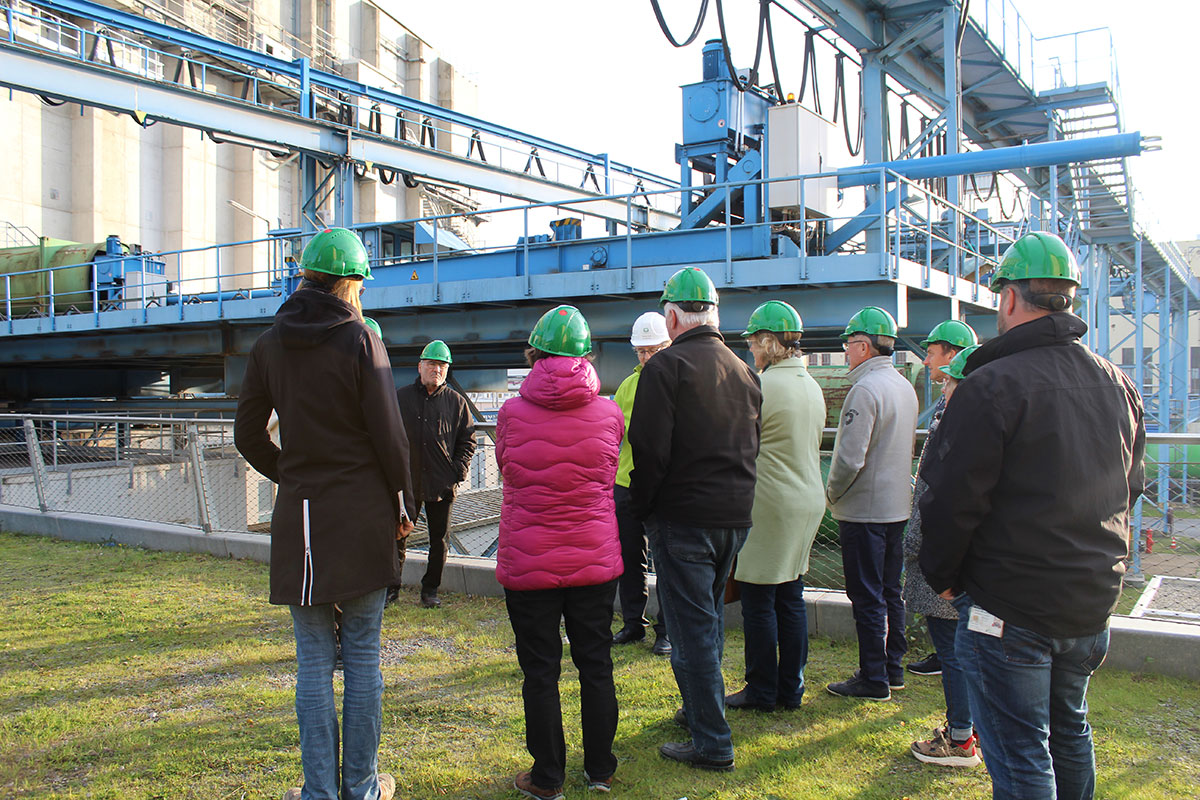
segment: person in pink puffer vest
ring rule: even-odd
[[[617,762],[612,750],[618,716],[611,657],[611,627],[617,580],[623,569],[612,491],[624,429],[623,414],[613,401],[599,397],[600,381],[589,359],[591,344],[588,324],[576,307],[562,305],[544,314],[531,332],[526,357],[531,367],[517,398],[509,399],[500,410],[496,430],[496,455],[504,485],[497,556],[497,578],[503,587],[523,677],[527,748],[535,761],[531,770],[517,775],[513,786],[525,796],[547,800],[562,798],[566,757],[558,685],[562,654],[559,624],[563,619],[580,682],[585,772],[589,788],[608,790]]]

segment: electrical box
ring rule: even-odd
[[[122,308],[131,309],[164,305],[166,296],[169,290],[167,278],[163,275],[142,271],[126,271],[124,275],[124,287],[122,293]]]
[[[768,143],[767,178],[779,178],[797,175],[831,172],[834,168],[830,161],[830,144],[836,131],[834,124],[796,103],[783,104],[769,108],[767,137]],[[809,212],[817,216],[832,216],[837,202],[837,177],[804,180],[804,204]],[[769,185],[770,209],[791,209],[800,210],[801,181],[778,181]]]

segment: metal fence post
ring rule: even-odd
[[[43,512],[49,511],[46,499],[45,484],[45,466],[34,423],[31,419],[24,419],[23,424],[28,454],[33,475],[39,509]]]
[[[193,474],[195,479],[193,483],[196,494],[197,507],[200,526],[205,533],[211,533],[213,529],[210,520],[207,493],[207,483],[200,451],[198,428],[194,422],[187,425],[188,452]]]

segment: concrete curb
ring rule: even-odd
[[[200,553],[269,563],[270,537],[260,534],[221,532],[207,534],[186,526],[68,512],[41,512],[35,509],[0,504],[0,530],[85,542],[102,543],[110,542],[162,551]],[[1114,616],[1111,622],[1111,643],[1106,666],[1127,671],[1159,674],[1200,681],[1200,625]],[[857,637],[850,602],[843,592],[819,589],[805,589],[809,634],[852,642]],[[496,580],[494,559],[453,555],[447,559],[441,588],[446,591],[479,596],[503,596],[503,589]],[[404,585],[418,585],[428,563],[425,552],[409,552],[403,572]],[[736,628],[742,627],[741,603],[726,605],[726,625]],[[657,599],[652,575],[647,613],[657,614]]]

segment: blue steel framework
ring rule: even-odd
[[[1075,60],[1060,61],[1048,84],[1038,75],[1037,40],[1009,0],[976,0],[965,15],[957,2],[894,2],[890,0],[774,0],[778,8],[812,12],[825,26],[809,30],[845,43],[861,54],[865,210],[842,225],[815,255],[775,233],[762,206],[762,163],[750,149],[682,147],[683,185],[596,156],[310,69],[307,61],[286,62],[79,0],[39,0],[33,7],[124,32],[123,57],[97,63],[98,35],[77,27],[73,48],[22,41],[20,11],[5,7],[6,37],[0,41],[0,84],[131,114],[140,121],[161,120],[240,138],[247,145],[295,151],[304,157],[305,230],[312,230],[321,193],[334,193],[334,222],[351,223],[354,167],[390,170],[543,203],[607,221],[606,240],[546,241],[526,230],[520,247],[504,252],[441,257],[436,220],[364,224],[367,234],[433,224],[433,256],[397,266],[370,296],[369,306],[386,310],[385,331],[403,356],[464,312],[472,318],[461,338],[478,367],[505,364],[535,301],[584,297],[603,337],[618,338],[631,297],[650,295],[680,263],[700,263],[735,292],[767,289],[795,300],[814,329],[833,328],[849,308],[870,301],[893,309],[917,333],[946,315],[985,315],[991,296],[979,283],[1011,234],[1045,226],[1066,236],[1085,268],[1084,313],[1092,324],[1091,346],[1110,357],[1133,338],[1135,378],[1146,390],[1149,413],[1161,430],[1182,430],[1196,415],[1188,389],[1190,316],[1197,309],[1200,284],[1177,256],[1149,241],[1135,223],[1125,159],[1141,147],[1118,147],[1084,156],[1098,134],[1123,132],[1115,61],[1099,81],[1084,82],[1079,34],[1071,34]],[[176,288],[176,298],[105,310],[98,297],[90,315],[14,320],[6,283],[8,363],[45,363],[50,370],[17,370],[22,396],[73,360],[155,370],[138,355],[224,363],[227,378],[288,286],[283,248],[275,250],[274,277],[257,290],[220,291],[209,297]],[[910,180],[928,159],[889,164],[888,92],[903,91],[940,110],[913,143],[941,137],[946,158],[958,161],[923,174],[947,177],[943,197],[931,197]],[[962,174],[1002,168],[1028,186],[1035,206],[1016,229],[1001,231],[962,211]],[[1067,155],[1021,164],[987,150],[1027,142],[1054,142]],[[435,120],[470,131],[465,156],[423,137]],[[719,180],[698,197],[686,179],[703,158]],[[485,160],[484,138],[492,148],[521,156],[511,167]],[[159,324],[165,336],[148,346],[130,329]],[[1112,321],[1129,319],[1129,335],[1112,342]],[[545,178],[542,155],[570,164]],[[1144,347],[1150,318],[1157,319],[1156,347]],[[1165,506],[1173,489],[1162,479],[1155,500]],[[949,209],[952,223],[934,225],[934,210]],[[945,252],[944,269],[933,269],[933,249]],[[333,163],[320,182],[318,158]]]

